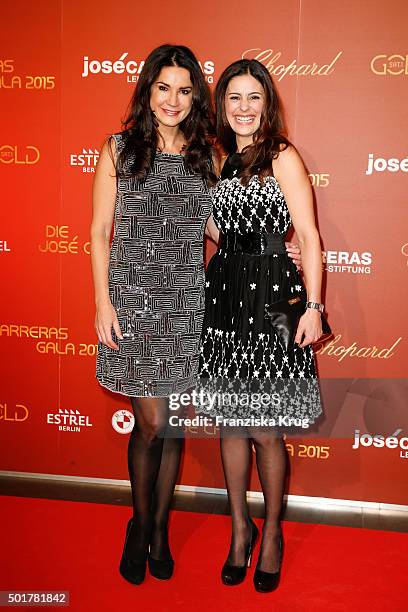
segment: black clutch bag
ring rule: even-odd
[[[300,317],[303,315],[306,309],[306,300],[300,296],[294,296],[289,298],[265,305],[265,318],[270,320],[278,335],[281,340],[283,345],[287,351],[294,346],[294,341]],[[323,337],[332,335],[331,329],[323,314],[321,316]]]

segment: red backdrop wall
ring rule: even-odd
[[[93,329],[94,309],[89,253],[89,225],[91,217],[91,184],[99,150],[106,136],[118,130],[144,59],[153,47],[168,41],[192,47],[212,87],[225,66],[240,57],[256,57],[264,62],[276,80],[282,97],[290,136],[304,158],[315,191],[318,220],[326,259],[326,306],[335,337],[328,345],[315,347],[324,393],[326,418],[321,430],[302,439],[287,440],[291,466],[289,494],[406,504],[407,417],[404,405],[407,323],[402,311],[407,299],[408,240],[406,227],[408,50],[406,38],[407,3],[395,0],[392,10],[381,0],[329,2],[292,0],[252,1],[248,15],[248,2],[189,2],[180,13],[172,4],[121,1],[115,5],[105,0],[48,0],[40,4],[18,0],[1,8],[0,89],[1,119],[0,151],[1,193],[0,257],[2,292],[0,321],[1,353],[0,428],[2,470],[126,479],[126,436],[112,428],[112,415],[130,407],[127,398],[102,390],[95,378],[96,337]],[[188,439],[180,484],[224,488],[217,443],[211,430],[207,439]],[[56,414],[77,415],[77,425],[70,430],[58,427]],[[371,443],[374,433],[390,438],[381,448]],[[367,437],[354,449],[356,430]],[[260,490],[256,475],[252,474],[251,489]],[[213,251],[206,245],[206,261]]]

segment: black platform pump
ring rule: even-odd
[[[258,534],[258,529],[254,522],[250,518],[251,532],[250,540],[247,547],[245,557],[245,562],[243,566],[239,566],[233,565],[226,561],[221,572],[221,578],[224,585],[233,586],[240,584],[245,578],[247,569],[251,564],[252,551],[255,545]]]
[[[266,572],[257,568],[254,573],[253,581],[256,591],[266,593],[276,590],[279,585],[281,572],[282,554],[283,548],[283,544],[282,535],[280,535],[279,544],[279,568],[277,572]]]
[[[146,565],[148,554],[148,549],[141,559],[132,559],[126,552],[129,535],[131,529],[134,524],[132,517],[128,522],[123,552],[119,568],[121,575],[129,582],[133,584],[138,585],[144,581],[146,570]]]

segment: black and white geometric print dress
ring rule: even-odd
[[[221,235],[220,246],[209,263],[206,274],[206,307],[200,355],[200,374],[202,386],[210,386],[209,381],[233,381],[239,379],[247,381],[301,381],[307,379],[313,383],[306,386],[306,396],[295,394],[294,402],[269,408],[264,412],[270,416],[289,415],[295,418],[308,418],[311,424],[321,412],[321,406],[313,351],[311,345],[301,348],[296,345],[286,351],[270,322],[265,316],[265,306],[291,295],[305,295],[305,289],[295,265],[287,254],[284,243],[286,234],[291,225],[291,219],[285,199],[278,182],[273,176],[265,177],[263,185],[257,175],[251,177],[248,186],[243,186],[239,178],[240,156],[235,153],[226,160],[220,179],[213,193],[213,216]],[[220,412],[225,416],[244,416],[257,413],[246,408],[224,406]]]
[[[96,376],[101,385],[115,392],[130,396],[165,396],[185,391],[197,381],[200,337],[204,313],[204,284],[203,239],[206,222],[211,212],[212,203],[210,191],[199,174],[194,174],[185,167],[183,154],[156,152],[153,168],[143,180],[132,178],[118,178],[114,220],[114,233],[109,262],[109,292],[124,339],[120,340],[113,331],[113,338],[119,347],[118,351],[99,343],[96,371]],[[113,136],[119,153],[125,143],[120,133]]]

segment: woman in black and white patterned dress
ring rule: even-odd
[[[185,163],[185,154],[161,151],[157,151],[148,174],[143,180],[118,176],[115,206],[115,229],[109,257],[109,288],[110,300],[115,309],[122,337],[118,351],[101,342],[99,346],[96,375],[100,383],[109,390],[129,396],[167,397],[174,393],[181,393],[196,383],[199,339],[204,313],[204,292],[203,235],[212,207],[210,191],[202,176],[189,170]],[[112,138],[118,156],[124,150],[127,134],[115,134]],[[135,157],[134,153],[126,157],[126,171],[130,173]],[[114,330],[113,341],[117,344],[117,337]]]
[[[221,235],[219,248],[209,264],[206,277],[206,308],[203,331],[200,366],[203,387],[233,389],[237,382],[247,389],[254,383],[258,390],[266,383],[291,382],[307,381],[311,383],[311,392],[293,397],[281,395],[281,401],[264,409],[269,417],[287,416],[305,418],[312,424],[321,411],[312,346],[322,333],[320,296],[322,268],[320,240],[315,224],[311,186],[300,156],[283,135],[277,92],[266,68],[256,60],[241,60],[226,68],[216,87],[217,131],[221,143],[229,154],[214,194],[213,216]],[[221,426],[221,452],[232,516],[232,538],[228,557],[221,574],[224,584],[233,585],[243,581],[258,530],[247,514],[246,492],[252,440],[255,448],[258,471],[265,501],[265,518],[261,548],[254,578],[255,589],[264,592],[276,589],[279,580],[281,545],[280,517],[286,468],[284,443],[278,429],[250,426],[232,435],[227,426]],[[287,349],[265,313],[265,306],[296,295],[307,298],[306,310],[299,321],[294,345]],[[285,234],[293,222],[302,250],[302,266],[305,274],[306,290],[294,264],[285,252]],[[255,417],[260,410],[244,403],[215,406],[217,414],[226,417],[229,423],[239,422],[230,417]]]
[[[100,384],[112,391],[129,396],[136,421],[129,442],[128,460],[133,502],[133,515],[128,524],[120,572],[129,581],[138,585],[144,580],[147,560],[150,573],[161,580],[171,578],[174,564],[169,548],[167,527],[168,515],[179,467],[182,436],[166,436],[169,413],[168,396],[185,391],[196,382],[200,339],[204,310],[203,236],[207,224],[211,228],[211,186],[216,180],[213,172],[211,136],[212,130],[211,98],[199,64],[191,51],[183,46],[163,45],[152,52],[147,59],[132,98],[130,113],[123,132],[115,135],[103,146],[96,171],[94,186],[94,211],[91,232],[91,250],[96,303],[96,326],[99,342],[96,376]],[[109,249],[112,224],[114,228],[113,243]]]

